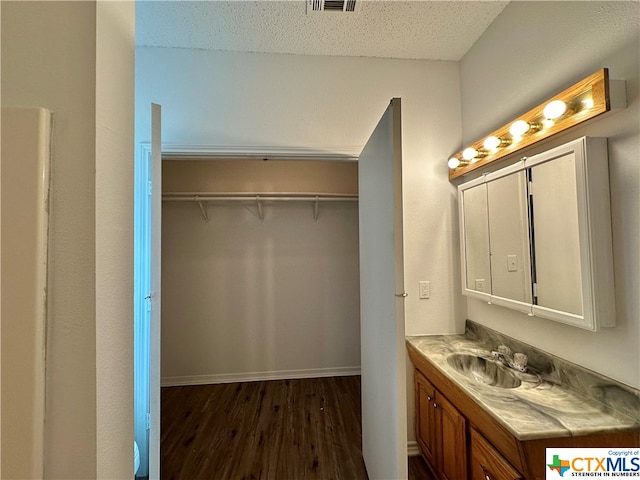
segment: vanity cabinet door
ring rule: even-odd
[[[433,468],[437,465],[436,458],[436,425],[435,410],[433,406],[435,402],[435,389],[418,370],[415,370],[415,392],[416,400],[415,404],[416,416],[416,435],[417,441],[426,459]]]
[[[467,470],[466,420],[450,402],[436,390],[430,382],[416,369],[415,374],[416,408],[416,433],[417,441],[425,458],[440,480],[467,480]]]
[[[438,455],[439,463],[438,469],[440,474],[440,478],[448,480],[462,480],[467,478],[466,431],[466,420],[451,403],[444,398],[440,393],[436,391],[436,399],[435,408],[437,421],[440,427],[440,440],[438,444],[440,451]]]
[[[525,478],[510,465],[506,459],[480,434],[473,428],[471,430],[471,460],[472,480],[522,480]]]

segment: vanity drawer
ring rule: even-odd
[[[482,435],[473,428],[471,430],[471,458],[472,480],[522,480],[525,478],[516,470],[510,464]]]

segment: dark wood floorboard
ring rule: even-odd
[[[163,480],[248,480],[252,479],[281,480],[328,479],[368,480],[361,449],[361,423],[360,376],[267,381],[161,388],[161,476]],[[434,480],[421,457],[411,457],[409,461],[409,480]]]
[[[423,457],[418,455],[409,457],[408,463],[409,467],[409,473],[408,480],[436,480],[436,478],[428,467],[426,462]]]
[[[167,480],[224,479],[350,479],[368,479],[361,453],[360,398],[360,378],[355,376],[194,386],[162,388],[161,455],[162,478]]]

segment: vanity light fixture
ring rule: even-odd
[[[564,101],[560,100],[553,100],[547,104],[544,108],[543,113],[544,118],[542,122],[543,126],[546,128],[552,127],[556,120],[560,118],[564,115],[573,113],[574,111],[568,109],[567,105]]]
[[[561,100],[555,100],[548,103],[544,108],[543,113],[546,119],[553,120],[557,119],[564,115],[567,110],[567,106],[565,102]]]
[[[603,68],[554,96],[548,100],[503,126],[459,152],[451,156],[448,162],[450,180],[501,159],[520,150],[607,112],[624,108],[626,107],[625,80],[609,80],[608,69]]]
[[[455,157],[451,157],[448,161],[447,164],[449,169],[453,169],[457,168],[460,164],[460,160],[459,159]]]
[[[448,161],[448,166],[450,169],[454,169],[461,165],[463,162],[458,158],[454,156],[455,157],[451,157]],[[469,163],[465,161],[464,164],[468,164]]]
[[[531,124],[523,120],[517,120],[510,125],[509,131],[513,139],[520,139],[523,135],[531,130],[538,130],[539,126],[536,124]]]
[[[486,156],[486,152],[477,150],[475,148],[469,147],[462,152],[462,158],[465,160],[472,162],[476,160],[478,158]]]
[[[470,161],[474,159],[478,153],[476,149],[469,147],[462,152],[462,156],[464,160],[466,160]]]
[[[495,136],[489,136],[483,141],[483,146],[486,150],[491,151],[498,149],[500,147],[508,146],[511,142],[511,140],[503,138],[499,138]]]

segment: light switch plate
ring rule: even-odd
[[[429,299],[430,297],[430,282],[428,281],[420,281],[419,284],[419,298],[422,299]]]

